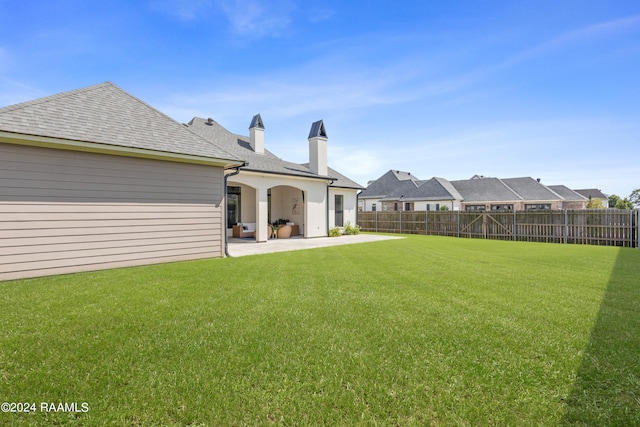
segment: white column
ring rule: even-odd
[[[268,239],[268,199],[267,188],[256,188],[256,242],[266,242]]]

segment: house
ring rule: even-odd
[[[189,125],[182,125],[109,82],[6,107],[0,109],[0,280],[174,261],[224,256],[228,225],[236,221],[255,221],[257,241],[267,241],[267,224],[270,219],[284,218],[294,223],[305,237],[326,236],[330,227],[356,221],[356,192],[362,187],[327,166],[327,134],[322,120],[313,124],[308,140],[311,152],[308,166],[282,161],[264,149],[264,127],[259,115],[254,118],[248,138],[232,134],[211,120],[194,119]]]
[[[439,210],[443,205],[450,209],[458,209],[461,197],[448,181],[442,178],[433,178],[425,182],[408,172],[396,170],[390,170],[376,180],[369,183],[366,189],[361,192],[358,197],[360,211],[384,211]]]
[[[599,199],[604,207],[609,207],[608,200],[610,198],[599,189],[593,189],[577,189],[573,191],[583,196],[588,200],[593,199]]]
[[[157,110],[110,83],[105,83],[6,107],[0,109],[0,280],[172,261],[223,256],[224,241],[219,225],[224,215],[224,169],[241,166],[243,161],[213,144]]]
[[[463,198],[462,209],[466,211],[495,211],[571,209],[580,207],[579,195],[572,192],[565,194],[569,199],[541,183],[536,179],[530,177],[510,178],[500,178],[476,176],[470,180],[451,181],[452,185],[459,191]],[[560,185],[555,188],[561,189]]]
[[[562,209],[584,209],[587,207],[588,199],[582,195],[575,191],[570,189],[564,185],[550,185],[547,187],[562,197],[563,199]]]
[[[342,227],[349,223],[356,225],[357,192],[363,187],[329,167],[327,163],[327,135],[324,122],[320,120],[312,124],[308,138],[309,162],[304,164],[289,162],[278,157],[266,149],[265,127],[261,117],[258,113],[249,124],[249,136],[238,135],[229,131],[212,119],[194,118],[187,124],[189,129],[246,162],[242,168],[227,174],[229,199],[226,224],[227,234],[231,235],[233,225],[250,223],[255,229],[256,242],[266,242],[269,237],[269,224],[282,220],[295,225],[295,230],[306,238],[327,236],[329,227]]]
[[[435,178],[425,181],[420,180],[409,173],[392,170],[370,184],[359,196],[359,209],[365,211],[380,210],[384,211],[437,210],[443,207],[450,210],[485,211],[541,210],[552,209],[580,209],[585,208],[587,200],[582,196],[564,186],[546,186],[531,177],[511,178],[502,179],[477,175],[468,180],[449,181],[443,178]]]

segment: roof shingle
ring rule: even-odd
[[[115,146],[151,150],[171,153],[237,161],[242,160],[192,132],[184,126],[152,107],[109,82],[96,85],[6,107],[0,109],[0,130],[13,133],[103,144]]]

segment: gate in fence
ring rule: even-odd
[[[451,236],[458,237],[509,240],[557,243],[566,243],[634,247],[638,247],[639,231],[639,210],[598,209],[593,210],[524,211],[500,212],[423,211],[387,212],[358,212],[358,224],[363,231]]]

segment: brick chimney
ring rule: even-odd
[[[309,167],[312,172],[321,176],[328,176],[327,149],[327,141],[328,139],[324,125],[322,120],[312,123],[311,131],[308,138],[309,144]]]
[[[264,126],[260,114],[256,114],[253,118],[249,128],[250,132],[250,144],[255,153],[264,154]]]

